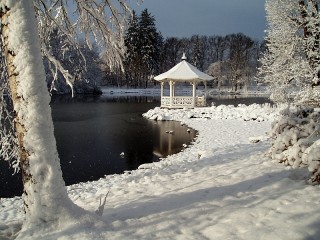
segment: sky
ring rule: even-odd
[[[155,17],[157,27],[164,37],[190,37],[195,34],[211,36],[212,35],[219,35],[223,36],[232,33],[243,33],[255,39],[262,40],[264,36],[264,31],[266,28],[266,23],[264,6],[265,0],[145,0],[139,7],[136,0],[128,0],[129,4],[140,14],[143,9],[147,8],[151,14]]]

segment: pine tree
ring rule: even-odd
[[[127,80],[127,84],[132,86],[133,85],[137,86],[137,83],[136,74],[139,70],[139,57],[140,47],[139,30],[138,19],[136,14],[134,10],[131,17],[129,21],[129,26],[125,36],[124,42],[126,47],[125,60],[125,68]]]
[[[142,11],[139,20],[139,27],[140,51],[141,60],[140,65],[141,69],[141,75],[145,82],[145,87],[147,87],[147,84],[150,77],[158,73],[158,69],[160,57],[160,53],[162,44],[162,39],[161,35],[157,30],[155,24],[155,18],[149,13],[147,9]]]
[[[129,85],[137,87],[143,87],[141,86],[147,87],[148,82],[153,75],[159,73],[160,60],[161,56],[163,41],[161,34],[157,30],[155,24],[155,18],[151,16],[147,9],[146,9],[141,12],[141,14],[138,18],[134,11],[132,15],[129,22],[129,27],[126,33],[125,38],[126,53],[125,56],[126,75]]]

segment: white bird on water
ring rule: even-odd
[[[125,154],[123,153],[125,152],[121,152],[120,155],[121,158],[123,158]]]

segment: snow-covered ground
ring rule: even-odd
[[[146,117],[161,119],[175,119],[199,131],[199,135],[192,146],[179,153],[168,157],[159,162],[143,165],[137,170],[118,175],[109,176],[94,182],[82,183],[68,187],[70,198],[84,209],[94,212],[99,205],[99,199],[108,193],[104,214],[101,216],[102,223],[89,226],[68,228],[68,223],[62,223],[55,232],[39,237],[43,239],[199,239],[298,239],[320,239],[320,186],[311,186],[306,184],[307,169],[292,169],[271,161],[264,154],[270,145],[266,132],[270,130],[271,121],[277,116],[278,110],[268,105],[262,107],[254,105],[249,107],[241,106],[237,108],[229,106],[207,108],[191,110],[162,110],[157,108],[146,113]],[[10,199],[0,199],[0,239],[16,231],[23,220],[22,200],[18,197]]]

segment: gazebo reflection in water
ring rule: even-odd
[[[165,157],[169,155],[175,154],[181,151],[181,147],[186,143],[189,143],[196,137],[197,133],[195,130],[187,131],[188,128],[185,126],[182,127],[180,123],[176,121],[174,125],[171,121],[163,121],[160,123],[155,125],[156,130],[160,133],[156,135],[160,137],[155,141],[159,141],[155,146],[153,150],[153,154],[161,158]],[[170,134],[169,131],[173,131]]]
[[[166,72],[153,78],[161,83],[161,107],[166,108],[188,108],[201,107],[206,105],[206,91],[207,81],[213,80],[213,77],[200,71],[194,66],[186,61],[187,57],[183,53],[182,61],[172,68]],[[188,83],[192,85],[192,96],[177,96],[176,85],[179,83]],[[204,96],[196,96],[196,86],[203,81],[205,87]],[[169,84],[169,96],[164,96],[164,90],[165,84]]]

